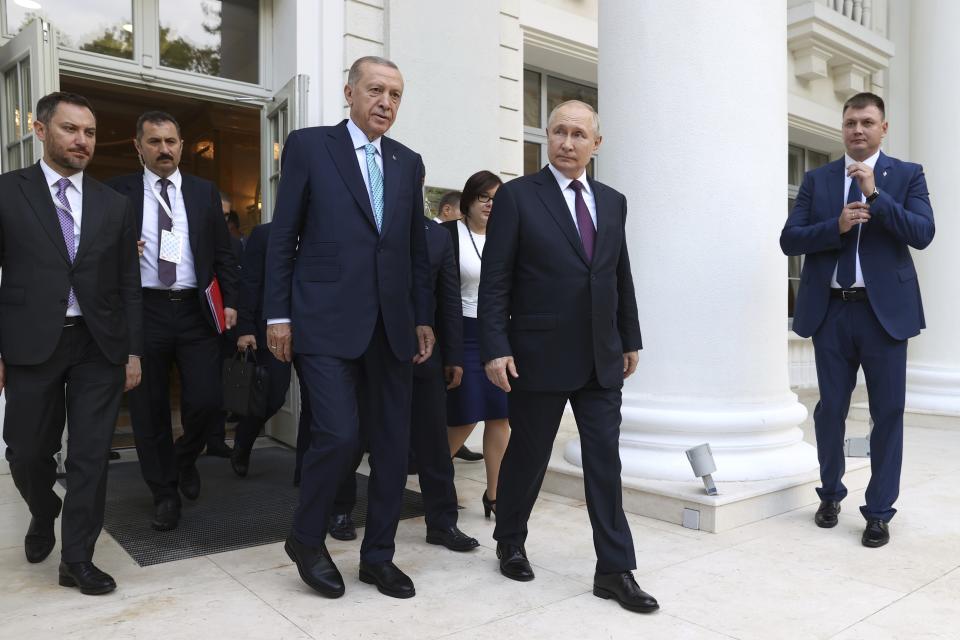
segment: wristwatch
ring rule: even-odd
[[[866,198],[866,203],[871,204],[879,197],[880,191],[875,187],[874,191],[869,195]]]

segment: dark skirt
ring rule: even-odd
[[[478,319],[463,317],[463,334],[464,372],[460,386],[447,392],[447,421],[449,426],[459,426],[489,420],[506,419],[508,415],[507,406],[507,394],[489,381],[486,376],[480,357],[478,337]]]

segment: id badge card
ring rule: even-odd
[[[183,238],[171,231],[163,230],[161,233],[159,259],[177,264],[180,264],[182,260],[182,252]]]

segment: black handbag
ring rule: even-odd
[[[267,367],[258,364],[255,351],[249,346],[244,353],[238,352],[231,358],[224,361],[222,377],[223,389],[223,407],[225,411],[245,416],[262,418],[266,416],[267,393],[269,378]]]

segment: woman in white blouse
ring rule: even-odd
[[[479,421],[484,421],[483,452],[486,467],[487,487],[482,499],[485,516],[495,511],[498,475],[510,433],[507,415],[507,395],[487,380],[480,358],[478,336],[477,303],[483,250],[493,198],[503,181],[490,171],[479,171],[468,179],[462,191],[461,206],[464,216],[461,220],[443,223],[451,232],[460,274],[463,313],[464,371],[461,385],[447,393],[448,430],[451,457],[459,450]]]

